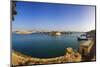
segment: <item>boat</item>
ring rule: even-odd
[[[77,38],[79,41],[82,40],[88,40],[89,39],[86,34],[82,34],[81,36]]]
[[[81,40],[88,40],[88,38],[82,38],[78,37],[79,42]]]

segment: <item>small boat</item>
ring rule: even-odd
[[[81,40],[88,40],[88,38],[82,38],[78,37],[79,42]]]
[[[80,40],[78,41],[82,40],[86,40],[90,39],[86,36],[88,35],[82,35],[76,39]]]

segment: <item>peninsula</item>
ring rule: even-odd
[[[32,34],[34,32],[30,31],[16,31],[16,34]]]

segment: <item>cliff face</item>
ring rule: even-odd
[[[63,56],[52,58],[44,59],[40,58],[36,58],[27,56],[20,53],[14,52],[12,54],[12,65],[31,65],[29,64],[33,65],[36,64],[34,65],[45,64],[49,64],[60,63],[73,62],[80,62],[81,60],[81,55],[77,52],[76,52],[71,48],[67,48],[66,50],[66,54]]]

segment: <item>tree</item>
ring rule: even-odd
[[[16,14],[17,14],[16,7],[16,1],[12,1],[12,19],[13,21]]]

